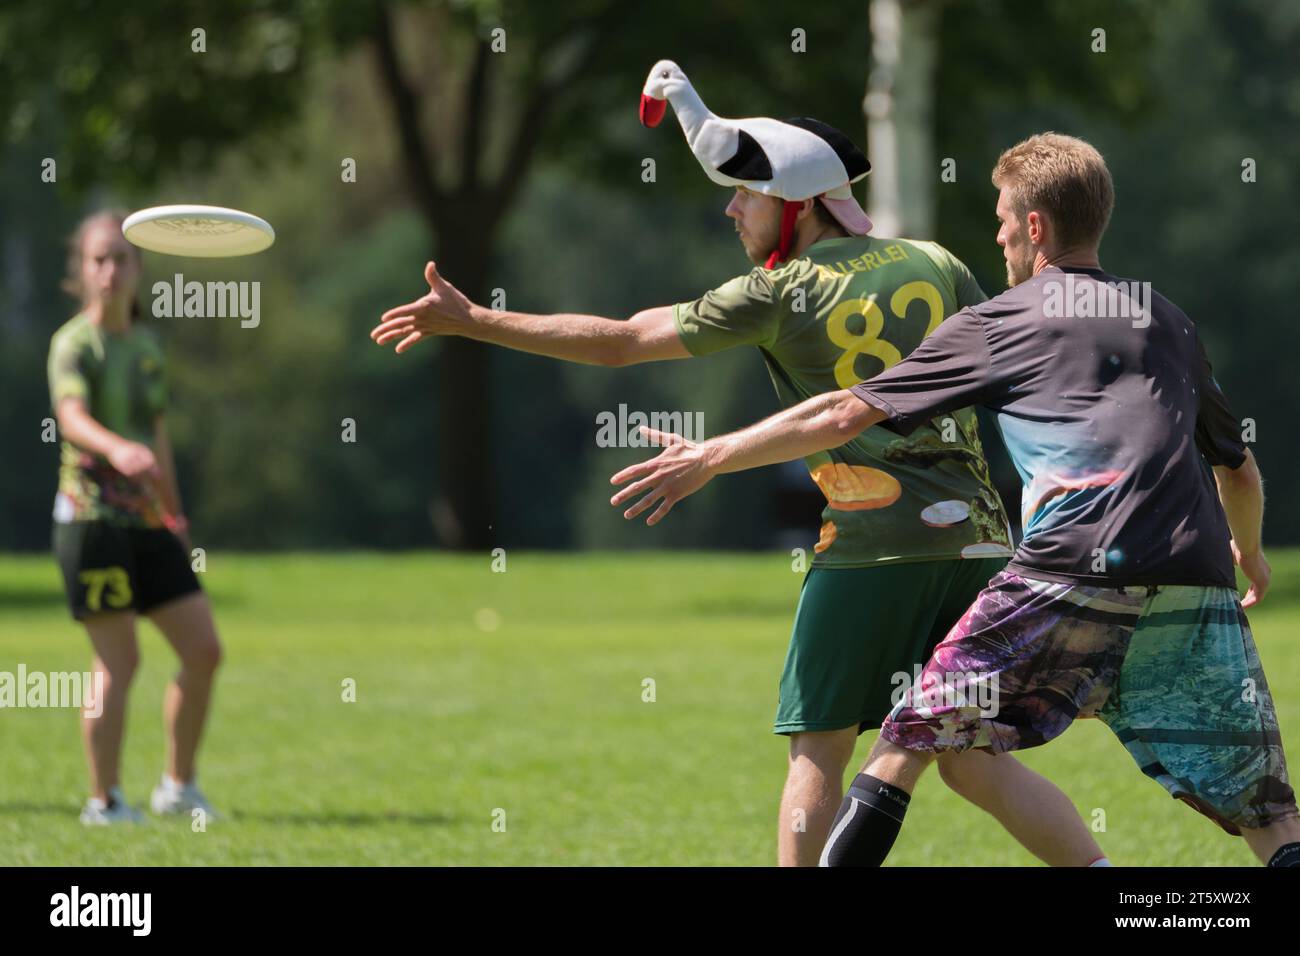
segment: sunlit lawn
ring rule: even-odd
[[[362,554],[257,556],[211,553],[204,576],[227,650],[200,781],[225,818],[196,833],[186,821],[153,821],[140,828],[87,831],[76,819],[87,781],[74,710],[0,709],[0,864],[426,864],[765,865],[773,863],[778,799],[784,777],[786,740],[770,734],[778,680],[800,580],[783,555],[657,554],[510,554],[506,573],[492,573],[490,558]],[[1104,810],[1103,846],[1118,865],[1250,864],[1250,852],[1142,776],[1105,727],[1090,720],[1022,759],[1060,784],[1089,822]],[[89,644],[66,614],[52,558],[0,556],[0,671],[84,670]],[[932,770],[918,791],[891,865],[1022,865],[1036,862],[985,816],[946,790]],[[1300,723],[1300,553],[1277,554],[1275,591],[1251,618],[1294,758]],[[161,769],[161,697],[175,658],[147,625],[130,711],[123,784],[131,801],[143,805]],[[346,679],[355,680],[356,702],[343,701]]]

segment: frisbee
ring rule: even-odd
[[[122,232],[127,240],[143,249],[171,255],[195,257],[228,257],[248,255],[262,251],[272,245],[275,235],[271,225],[262,218],[246,212],[224,207],[185,204],[157,206],[134,212],[123,221]]]

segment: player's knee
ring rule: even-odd
[[[802,772],[815,770],[823,774],[838,776],[842,774],[852,757],[857,735],[855,727],[844,731],[795,733],[791,735],[790,748],[790,771],[792,775]]]
[[[183,663],[186,668],[195,673],[206,676],[212,676],[223,660],[224,652],[221,643],[216,634],[212,633],[206,638],[195,643],[187,654]]]
[[[116,692],[125,692],[130,685],[138,669],[140,660],[138,650],[132,649],[122,651],[109,659],[100,658],[96,669],[102,676],[104,691],[109,693]]]
[[[988,770],[979,754],[969,752],[964,754],[950,753],[940,755],[936,762],[941,779],[948,788],[959,795],[968,799],[981,794],[987,790],[988,782]]]

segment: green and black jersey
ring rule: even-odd
[[[56,409],[60,400],[69,396],[83,399],[91,416],[107,429],[127,439],[153,447],[155,421],[164,411],[167,398],[164,357],[161,347],[151,331],[135,323],[123,334],[109,334],[81,313],[63,325],[52,337],[47,365],[52,406]],[[54,516],[59,523],[100,520],[125,526],[161,528],[164,511],[156,481],[130,479],[115,470],[105,457],[80,450],[67,441],[62,441],[58,492]]]
[[[763,355],[782,406],[790,407],[818,394],[851,387],[882,372],[909,355],[948,315],[987,299],[966,265],[936,243],[872,237],[849,237],[815,242],[803,256],[771,270],[756,268],[691,302],[674,306],[674,319],[681,341],[697,357],[738,345],[756,345]],[[814,565],[826,567],[851,567],[893,562],[1010,556],[1011,542],[1006,515],[988,474],[974,411],[967,407],[934,420],[904,438],[883,429],[871,428],[841,447],[809,457],[805,463],[828,501]]]

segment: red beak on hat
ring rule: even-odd
[[[667,106],[667,101],[654,98],[643,93],[640,100],[639,113],[640,122],[645,126],[652,128],[657,126],[665,114]]]

